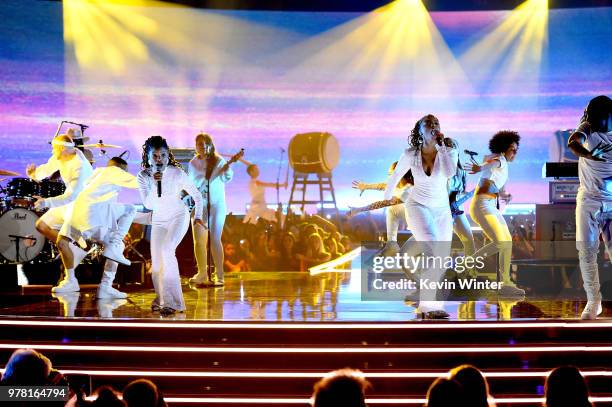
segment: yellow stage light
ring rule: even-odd
[[[548,6],[547,0],[527,0],[509,13],[500,24],[469,49],[460,59],[468,75],[473,79],[475,84],[483,93],[506,94],[518,93],[525,94],[536,91],[539,83],[541,63],[547,42]]]

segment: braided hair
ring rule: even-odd
[[[162,148],[168,149],[169,161],[168,165],[183,169],[182,168],[181,164],[176,160],[169,147],[165,138],[158,135],[157,136],[153,136],[147,139],[143,145],[142,150],[142,160],[141,165],[142,169],[149,169],[150,167],[148,156],[149,156],[150,151]]]
[[[607,132],[607,122],[612,111],[612,99],[605,95],[600,95],[590,100],[584,111],[581,122],[588,122],[592,132]]]

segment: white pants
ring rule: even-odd
[[[178,263],[176,256],[176,248],[182,240],[186,233],[189,225],[189,214],[186,207],[184,213],[178,215],[174,218],[170,220],[162,222],[153,221],[151,235],[151,243],[152,277],[153,283],[156,293],[156,297],[153,304],[163,307],[169,307],[178,311],[183,311],[186,309],[182,292]]]
[[[397,242],[397,238],[399,227],[402,221],[407,223],[406,206],[403,204],[399,204],[388,207],[386,211],[386,219],[387,241],[392,241]]]
[[[482,256],[486,253],[487,257],[493,254],[499,253],[500,274],[501,280],[505,283],[511,283],[510,274],[510,270],[512,251],[512,237],[504,218],[497,208],[496,199],[482,196],[477,194],[471,202],[470,209],[470,214],[473,220],[482,228],[485,235],[492,243],[484,246],[472,255],[475,257]]]
[[[451,249],[451,243],[453,231],[453,222],[450,207],[429,207],[421,204],[409,199],[406,203],[406,209],[408,226],[413,234],[417,242],[432,242],[432,244],[420,245],[423,252],[426,256],[434,256],[442,258],[450,257]],[[430,289],[420,291],[420,302],[419,307],[424,311],[442,309],[443,303],[436,300],[436,290]],[[422,271],[421,278],[434,282],[440,281],[445,272],[445,268],[431,267]]]
[[[464,213],[455,217],[453,223],[453,231],[459,238],[462,243],[464,250],[464,256],[472,256],[475,250],[474,237],[467,217]]]
[[[224,277],[223,273],[224,255],[223,247],[221,239],[226,217],[226,207],[224,203],[220,205],[211,205],[210,224],[210,232],[212,257],[214,263],[217,280],[223,281]],[[194,251],[198,270],[198,274],[207,274],[207,229],[192,224],[192,231],[194,243]],[[206,225],[207,220],[207,210],[206,203],[204,203],[203,219]]]
[[[585,290],[589,301],[600,301],[601,297],[597,257],[599,246],[599,235],[601,234],[609,257],[612,258],[612,241],[611,236],[612,230],[611,226],[612,216],[612,202],[601,201],[579,194],[577,198],[576,217],[576,244],[579,255],[579,260],[580,268]]]
[[[104,210],[104,214],[110,216],[110,218],[102,219],[89,219],[87,224],[88,230],[79,230],[85,226],[78,224],[73,224],[70,217],[65,221],[60,230],[59,235],[67,237],[78,243],[84,248],[86,243],[83,239],[93,239],[100,242],[108,243],[114,235],[117,239],[122,240],[127,234],[136,214],[136,210],[134,205],[117,203],[108,203],[108,210]]]

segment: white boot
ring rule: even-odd
[[[191,278],[189,279],[189,283],[192,284],[198,285],[199,284],[204,284],[208,283],[211,284],[213,283],[209,281],[207,273],[201,273],[199,272]]]
[[[116,289],[112,285],[116,274],[117,266],[118,266],[116,262],[110,260],[106,260],[103,275],[99,286],[97,292],[96,298],[101,299],[123,299],[128,297],[127,294]]]
[[[596,319],[598,315],[600,315],[603,311],[601,299],[601,296],[598,297],[593,299],[594,300],[587,301],[587,303],[581,314],[581,320],[592,320]]]
[[[52,293],[58,293],[56,294],[79,292],[80,288],[76,278],[74,269],[66,269],[64,279],[56,286],[52,288]]]
[[[113,261],[129,266],[132,263],[128,259],[124,257],[123,253],[125,249],[125,246],[122,240],[117,239],[113,239],[107,243],[105,243],[105,247],[103,252],[103,256]]]

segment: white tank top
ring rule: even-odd
[[[507,161],[503,155],[499,155],[496,159],[499,160],[500,165],[486,170],[482,172],[480,179],[488,179],[492,181],[499,190],[504,186],[507,181],[508,177],[508,165]]]

